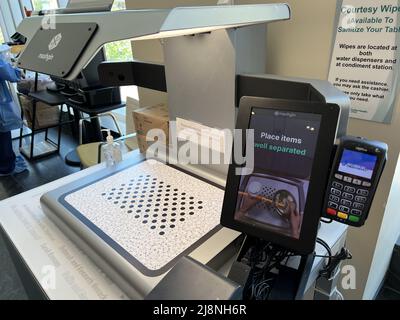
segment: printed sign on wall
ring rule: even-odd
[[[329,81],[351,98],[351,117],[366,120],[390,123],[395,103],[399,68],[400,4],[399,0],[385,0],[381,1],[371,0],[343,0],[339,10],[336,34],[329,75]]]

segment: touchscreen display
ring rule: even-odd
[[[317,114],[297,112],[289,112],[260,108],[253,108],[249,128],[254,130],[254,170],[252,174],[241,177],[235,213],[235,220],[256,227],[266,229],[292,238],[299,239],[302,226],[303,217],[318,138],[321,121],[321,115]]]
[[[367,179],[371,179],[372,177],[377,160],[377,156],[365,153],[352,150],[344,149],[341,160],[340,159],[339,170],[340,172],[353,175],[359,177]]]

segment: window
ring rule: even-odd
[[[0,44],[4,43],[5,41],[4,42],[4,38],[1,28],[0,31]]]
[[[115,0],[112,8],[113,11],[121,10],[125,10],[126,8],[125,0]]]
[[[109,61],[127,61],[132,60],[133,56],[132,57],[131,41],[127,40],[119,41],[107,44],[105,48],[107,59]],[[115,0],[113,6],[112,11],[125,10],[126,8],[125,4],[125,0]]]
[[[33,7],[35,11],[44,10],[58,9],[58,1],[56,0],[31,0],[32,4],[32,8]]]
[[[130,40],[119,41],[110,43],[105,45],[105,49],[106,55],[108,61],[128,61],[133,60],[132,48]],[[127,97],[133,97],[138,99],[138,92],[136,86],[121,86],[121,96],[123,101],[126,101]],[[127,115],[126,108],[113,111],[114,116],[116,117],[119,124],[124,134],[126,133],[126,117]],[[126,10],[125,0],[115,0],[111,11]]]

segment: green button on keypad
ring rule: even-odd
[[[350,215],[349,217],[349,221],[354,222],[356,223],[360,221],[360,218],[359,217]]]

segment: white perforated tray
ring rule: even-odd
[[[89,220],[111,238],[148,269],[153,271],[161,269],[178,256],[219,225],[224,192],[220,189],[200,180],[154,160],[148,160],[95,183],[66,196],[65,201]]]

